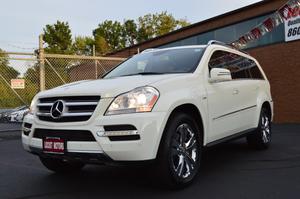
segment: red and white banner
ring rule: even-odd
[[[258,39],[270,32],[279,25],[284,22],[285,24],[285,39],[286,41],[290,41],[298,39],[300,39],[300,0],[290,0],[273,14],[251,30],[247,33],[243,35],[237,40],[229,44],[237,48],[243,48],[250,42]]]

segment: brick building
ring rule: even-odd
[[[300,75],[300,40],[285,42],[285,26],[282,24],[271,32],[267,34],[260,39],[249,44],[245,49],[259,61],[267,75],[272,87],[272,93],[275,106],[275,122],[282,123],[300,123],[300,85],[299,81]],[[123,57],[128,57],[138,52],[148,48],[162,48],[175,46],[190,45],[205,44],[210,40],[217,40],[225,42],[230,42],[236,39],[260,23],[275,11],[285,4],[287,0],[266,0],[261,2],[200,22],[164,35],[124,49],[111,53],[110,56]]]

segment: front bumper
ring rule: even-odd
[[[22,141],[24,149],[30,152],[38,155],[42,155],[42,139],[34,137],[35,129],[49,129],[53,131],[53,129],[58,130],[87,130],[91,132],[95,139],[95,141],[67,141],[67,152],[64,156],[72,156],[72,154],[92,154],[96,156],[104,156],[114,161],[142,161],[155,159],[164,127],[166,123],[166,112],[149,112],[147,113],[141,113],[106,116],[101,115],[97,117],[93,116],[89,121],[84,122],[57,123],[40,121],[36,116],[28,114],[24,119],[24,123],[31,124],[30,133],[22,133]],[[105,126],[110,126],[112,125],[131,125],[135,127],[140,139],[136,140],[123,140],[113,141],[103,134]],[[23,129],[28,131],[29,129],[23,126]]]

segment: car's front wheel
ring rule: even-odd
[[[179,113],[172,117],[167,126],[165,130],[164,136],[160,148],[160,153],[158,159],[158,170],[165,184],[172,188],[179,188],[183,187],[187,185],[193,181],[197,175],[199,171],[201,155],[202,147],[202,138],[201,133],[202,133],[194,119],[190,116],[184,113]]]
[[[263,107],[260,114],[259,124],[256,130],[251,135],[247,136],[247,140],[249,145],[257,149],[267,149],[269,146],[271,142],[272,135],[271,120],[271,116],[267,109],[264,107]]]
[[[80,162],[74,161],[66,161],[62,159],[53,158],[45,157],[40,157],[40,159],[43,165],[48,169],[57,173],[71,173],[79,171],[84,167],[84,164]]]

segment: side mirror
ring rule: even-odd
[[[221,68],[213,68],[212,70],[211,68],[210,74],[210,78],[209,80],[211,83],[216,82],[228,81],[232,80],[232,78],[230,70]]]

